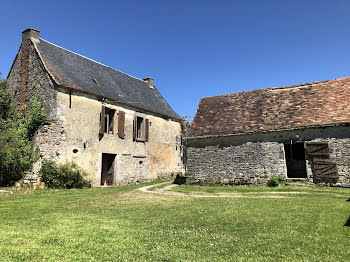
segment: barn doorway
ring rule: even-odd
[[[115,167],[116,155],[114,154],[102,154],[102,161],[101,180],[101,186],[112,186],[114,183],[115,175],[115,171],[114,173]]]
[[[292,143],[290,144],[284,144],[285,155],[287,170],[287,177],[290,178],[307,178],[306,165],[306,159],[305,154],[304,143]]]

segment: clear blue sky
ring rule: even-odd
[[[41,31],[42,38],[119,70],[139,78],[149,76],[153,77],[156,86],[176,112],[181,115],[194,115],[200,98],[239,91],[331,79],[350,75],[350,1],[332,0],[325,1],[289,0],[248,0],[208,1],[182,0],[166,1],[162,0],[134,1],[61,1],[6,1],[2,0],[0,4],[1,16],[1,46],[0,72],[6,77],[21,42],[21,32],[28,27],[33,27]]]

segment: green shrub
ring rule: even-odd
[[[283,177],[281,176],[274,176],[270,178],[267,185],[271,187],[276,187],[280,185],[283,181]]]
[[[68,188],[66,189],[76,188],[91,187],[91,180],[86,179],[87,173],[82,169],[74,162],[67,162],[63,164],[59,164],[51,160],[45,160],[39,173],[41,177],[41,181],[45,183],[49,188]]]

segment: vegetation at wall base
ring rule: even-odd
[[[276,187],[280,185],[283,181],[284,180],[282,176],[275,176],[271,177],[268,181],[267,185],[270,187]]]
[[[39,173],[41,177],[41,181],[44,182],[47,187],[52,188],[67,188],[65,189],[78,188],[91,187],[91,181],[87,179],[88,174],[74,162],[68,162],[61,164],[56,163],[52,160],[45,160]]]
[[[17,111],[14,97],[10,90],[6,86],[6,81],[0,79],[0,186],[10,186],[22,178],[24,172],[30,170],[37,157],[32,147],[34,134],[38,131],[47,120],[40,103],[35,96],[36,95],[31,96],[28,109],[24,106]]]

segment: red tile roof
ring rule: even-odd
[[[211,97],[205,97],[201,99],[189,133],[189,137],[216,136],[232,135],[268,131],[273,131],[295,129],[310,127],[328,126],[346,124],[350,123],[350,77],[346,77],[337,79],[303,84],[278,88],[271,88],[240,92]]]

